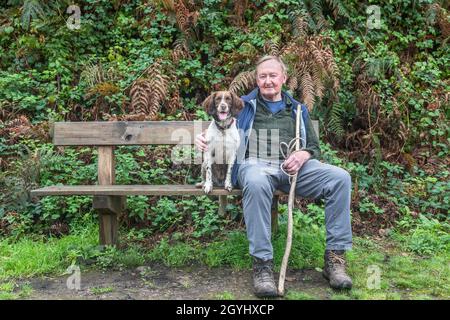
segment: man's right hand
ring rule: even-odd
[[[205,134],[206,136],[206,130],[203,131],[203,132],[197,135],[194,144],[195,142],[195,145],[199,151],[203,152],[207,151],[208,147],[206,143],[206,139]]]

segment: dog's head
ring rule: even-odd
[[[220,122],[224,122],[233,117],[236,117],[243,108],[244,107],[244,103],[236,94],[229,91],[216,91],[206,98],[202,105],[205,109],[207,113],[213,117],[215,121]]]

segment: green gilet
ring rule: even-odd
[[[253,123],[252,130],[250,135],[248,147],[246,153],[246,158],[250,156],[273,161],[278,160],[284,160],[284,159],[279,149],[279,144],[282,142],[289,143],[295,136],[295,120],[292,116],[292,104],[285,99],[286,107],[274,114],[270,110],[262,98],[258,95],[257,100],[255,117]]]

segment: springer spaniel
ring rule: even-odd
[[[202,166],[202,182],[195,185],[198,187],[203,187],[204,192],[207,194],[213,190],[213,186],[223,187],[230,192],[232,190],[231,173],[239,146],[240,140],[235,118],[244,106],[243,101],[235,94],[228,91],[216,91],[206,98],[202,105],[213,119],[206,132],[206,141],[208,148],[204,155],[204,160]]]

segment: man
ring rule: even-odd
[[[253,258],[253,276],[255,295],[262,297],[277,296],[277,289],[273,275],[273,250],[271,242],[271,207],[274,191],[278,189],[288,193],[290,188],[289,176],[298,173],[296,184],[296,195],[309,198],[325,198],[326,249],[324,257],[325,263],[323,274],[333,288],[340,289],[349,289],[353,285],[350,277],[346,274],[344,252],[352,247],[352,236],[350,220],[351,179],[349,173],[340,168],[319,162],[320,153],[319,144],[306,108],[302,105],[300,132],[301,150],[290,154],[286,160],[278,151],[280,142],[289,143],[295,136],[295,118],[298,102],[282,89],[282,85],[286,83],[287,77],[286,66],[279,57],[265,56],[256,63],[256,72],[257,88],[248,95],[241,97],[246,105],[238,116],[237,125],[241,135],[241,146],[232,176],[233,184],[241,188],[243,192],[243,208],[250,254]],[[207,149],[203,134],[196,136],[195,144],[201,152]]]

